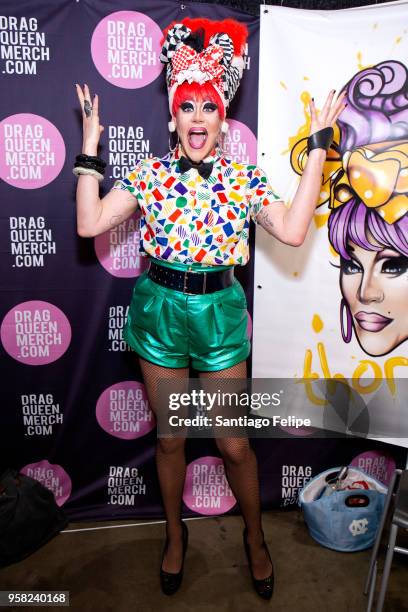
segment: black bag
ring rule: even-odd
[[[30,555],[60,532],[68,523],[68,519],[63,509],[56,504],[53,493],[39,482],[13,469],[8,469],[0,476],[0,566],[6,566],[19,561]]]

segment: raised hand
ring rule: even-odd
[[[85,84],[83,89],[76,83],[76,89],[81,109],[83,121],[83,142],[82,153],[89,155],[97,155],[97,150],[100,136],[104,129],[104,128],[99,122],[99,99],[96,93],[91,101],[89,87]],[[91,112],[85,113],[86,107],[91,108]]]
[[[321,111],[319,113],[316,109],[314,100],[312,99],[309,104],[309,108],[311,117],[311,122],[310,135],[326,127],[333,127],[341,113],[347,105],[343,101],[347,91],[342,91],[334,102],[334,98],[335,90],[331,90]]]

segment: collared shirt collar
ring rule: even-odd
[[[215,164],[220,161],[221,157],[219,149],[213,148],[207,157],[201,161],[207,162],[211,162]],[[179,143],[176,148],[174,152],[172,152],[170,156],[170,160],[171,166],[175,166],[180,158],[183,154],[183,152],[180,143]]]

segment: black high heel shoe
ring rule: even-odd
[[[273,565],[268,548],[264,539],[262,545],[266,550],[270,560],[272,566],[272,570],[271,574],[267,577],[263,579],[256,579],[253,574],[248,543],[246,538],[247,534],[247,530],[245,526],[243,533],[243,537],[245,550],[251,574],[253,585],[256,592],[260,596],[264,599],[269,599],[272,597],[274,586],[274,576]]]
[[[182,532],[183,555],[181,568],[179,572],[175,573],[166,572],[162,569],[163,559],[168,547],[168,538],[166,538],[162,556],[162,561],[160,569],[160,581],[162,592],[167,595],[172,595],[178,590],[181,584],[183,576],[184,560],[188,543],[188,528],[184,521],[181,521],[183,533]]]

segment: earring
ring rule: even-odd
[[[224,153],[222,146],[217,142],[215,146],[215,150],[217,158],[218,157],[222,157]]]
[[[174,132],[176,131],[176,127],[174,121],[172,120],[168,122],[168,128],[169,132]]]
[[[345,343],[349,343],[351,341],[353,328],[352,323],[352,317],[349,306],[345,299],[343,297],[340,304],[340,325],[341,329],[342,337]],[[345,332],[344,325],[344,309],[346,312],[346,330]]]
[[[179,136],[177,132],[177,138],[176,142],[172,147],[172,139],[174,132],[170,132],[168,142],[169,150],[172,154],[173,153],[175,152],[178,146],[179,142]]]
[[[221,131],[224,135],[225,134],[227,133],[229,128],[229,124],[225,121],[223,121],[221,127]]]

